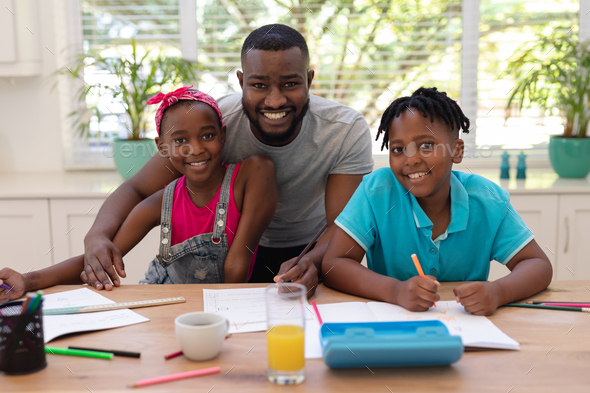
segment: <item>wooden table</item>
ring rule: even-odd
[[[159,307],[136,309],[138,313],[150,318],[150,322],[109,330],[68,336],[52,341],[51,346],[64,347],[69,345],[141,351],[141,359],[115,357],[112,361],[68,356],[48,355],[48,366],[40,372],[23,376],[0,376],[0,391],[5,392],[111,392],[130,391],[127,385],[144,378],[214,366],[221,366],[220,374],[139,388],[143,391],[207,392],[300,392],[304,391],[323,392],[499,392],[503,393],[536,392],[590,392],[590,317],[587,313],[515,308],[501,308],[490,318],[500,329],[521,344],[521,351],[491,350],[466,352],[459,362],[446,367],[347,369],[329,369],[321,359],[306,361],[306,381],[298,386],[276,386],[267,381],[266,372],[267,361],[265,336],[264,332],[235,334],[226,340],[219,356],[211,361],[195,362],[179,357],[166,361],[163,356],[179,349],[174,333],[174,318],[183,313],[203,310],[202,288],[223,289],[227,285],[165,285],[145,287],[136,285],[117,288],[111,292],[101,291],[102,295],[118,302],[182,296],[188,299],[186,303]],[[547,290],[530,299],[574,301],[590,300],[590,281],[556,281]],[[338,292],[320,285],[313,299],[319,304],[337,302],[366,300]],[[457,283],[443,283],[440,290],[442,300],[453,300],[452,289]],[[75,289],[80,286],[56,286],[45,292],[52,293]],[[261,286],[254,283],[234,286],[242,288]]]

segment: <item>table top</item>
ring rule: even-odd
[[[101,294],[117,302],[136,301],[181,296],[186,298],[186,303],[155,307],[135,309],[137,313],[149,318],[149,322],[115,329],[66,336],[52,341],[50,346],[65,347],[72,345],[142,352],[140,359],[116,357],[112,360],[48,355],[48,365],[43,371],[23,376],[0,376],[2,392],[112,392],[131,391],[128,385],[140,379],[220,365],[222,373],[140,388],[144,391],[209,392],[325,391],[344,392],[416,392],[420,391],[461,392],[587,392],[590,381],[590,314],[579,312],[502,308],[489,318],[504,332],[521,344],[521,351],[497,350],[467,351],[458,362],[450,366],[398,368],[330,369],[320,359],[306,360],[306,379],[301,385],[286,387],[272,385],[267,379],[266,338],[264,332],[234,334],[226,340],[219,355],[211,361],[193,362],[181,357],[165,360],[165,355],[179,350],[174,331],[174,318],[183,313],[203,310],[202,289],[226,289],[228,285],[156,285],[152,286],[128,285]],[[566,301],[590,301],[590,281],[556,281],[546,290],[527,300]],[[312,299],[319,304],[368,300],[338,292],[321,285]],[[458,283],[443,283],[439,290],[442,300],[453,300],[452,288]],[[51,293],[75,289],[81,286],[56,286],[45,291]],[[236,284],[231,287],[245,288],[260,287],[265,284]]]

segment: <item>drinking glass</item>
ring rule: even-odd
[[[267,333],[268,359],[268,380],[276,384],[283,385],[300,384],[305,378],[304,340],[305,322],[306,289],[303,285],[292,283],[280,283],[271,285],[265,289],[268,328]]]

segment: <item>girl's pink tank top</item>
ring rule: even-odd
[[[216,195],[213,198],[204,208],[196,207],[190,198],[186,185],[186,179],[183,175],[177,182],[174,194],[171,221],[171,241],[172,245],[179,244],[190,238],[201,234],[213,232],[216,207],[220,197],[221,186],[217,191]],[[234,198],[234,182],[240,167],[242,163],[238,163],[235,167],[231,180],[227,216],[227,220],[225,231],[228,241],[228,246],[231,248],[241,215],[237,208]],[[251,275],[255,260],[257,247],[252,256],[250,264],[249,277]]]

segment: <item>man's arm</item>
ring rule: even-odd
[[[146,236],[149,231],[160,223],[161,209],[164,190],[160,190],[139,203],[129,214],[117,232],[113,240],[113,244],[120,252],[122,256],[126,255],[135,246]],[[81,279],[86,283],[100,290],[102,286],[98,280],[92,280],[89,278],[93,271],[90,266],[86,265],[80,275]],[[116,273],[125,278],[124,264],[121,259],[121,264],[116,266]],[[103,287],[108,290],[113,289],[109,284]]]
[[[111,241],[119,228],[133,208],[141,201],[162,188],[181,175],[172,166],[167,158],[155,154],[138,173],[118,187],[106,200],[99,211],[94,223],[84,240],[85,249],[84,264],[88,282],[99,283],[98,289],[112,289],[111,282],[117,287],[121,283],[113,265],[122,270],[123,265],[121,252]]]
[[[293,281],[305,285],[308,289],[308,297],[314,294],[318,281],[318,274],[321,270],[321,264],[329,242],[335,227],[334,221],[342,211],[350,199],[361,182],[364,175],[353,175],[331,174],[328,178],[325,195],[326,219],[328,227],[325,233],[318,241],[314,249],[304,256],[295,267],[293,264],[296,258],[287,261],[282,264],[279,273],[275,278],[275,282],[282,282]]]

